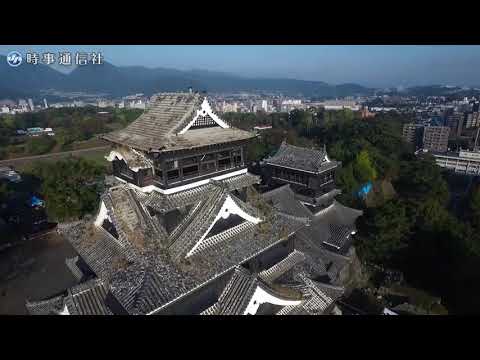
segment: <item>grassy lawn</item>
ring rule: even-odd
[[[49,162],[53,162],[65,159],[71,156],[76,157],[80,157],[89,160],[93,161],[98,164],[107,167],[111,164],[105,159],[107,152],[105,149],[96,149],[91,151],[85,151],[77,154],[71,155],[70,154],[54,155],[50,157],[31,160],[27,160],[16,162],[14,165],[14,169],[22,173],[29,173],[32,169],[35,164],[40,163]]]
[[[110,164],[105,158],[106,155],[108,155],[106,150],[105,149],[101,149],[99,150],[95,150],[74,155],[74,156],[83,158],[94,162],[98,164],[99,165],[106,167],[110,166]]]
[[[106,146],[110,145],[105,141],[100,139],[93,138],[93,139],[88,140],[84,141],[74,142],[72,145],[72,150],[78,150],[92,148]]]

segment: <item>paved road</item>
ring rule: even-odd
[[[84,149],[70,151],[64,152],[59,152],[33,156],[17,158],[13,159],[1,160],[0,165],[15,165],[15,163],[40,159],[55,157],[60,157],[64,156],[73,155],[85,152],[90,152],[98,150],[105,150],[109,148],[109,146],[99,146],[101,147],[96,147]]]

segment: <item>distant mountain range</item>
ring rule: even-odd
[[[46,65],[22,65],[16,68],[12,68],[7,64],[5,56],[0,55],[0,99],[8,98],[13,99],[30,97],[37,98],[43,97],[42,91],[49,90],[68,92],[80,92],[92,94],[106,93],[111,97],[118,97],[138,93],[143,93],[149,96],[154,93],[166,91],[186,91],[190,87],[197,91],[216,92],[279,92],[289,96],[303,96],[317,99],[378,94],[428,96],[456,95],[471,96],[480,94],[480,89],[467,89],[453,86],[435,85],[412,87],[400,90],[392,89],[381,90],[369,88],[356,84],[349,84],[334,85],[319,81],[310,81],[290,79],[247,78],[219,72],[200,70],[181,71],[173,69],[161,68],[152,69],[139,66],[115,66],[109,63],[99,65],[79,66],[69,73],[60,72]],[[49,96],[53,99],[58,100],[57,96]]]
[[[405,96],[403,95],[412,96],[422,97],[433,96],[455,96],[455,98],[464,97],[470,97],[474,96],[478,97],[480,94],[480,88],[476,87],[462,87],[458,86],[436,85],[426,85],[424,86],[415,86],[400,90],[396,89],[387,89],[376,91],[376,94],[379,95],[385,94],[392,95]]]
[[[281,92],[286,95],[324,98],[371,94],[374,90],[355,84],[332,85],[319,81],[309,81],[288,79],[247,78],[223,73],[200,70],[183,71],[163,68],[152,69],[139,66],[127,66],[121,67],[110,64],[82,66],[78,67],[68,74],[61,73],[45,65],[22,65],[16,68],[12,68],[7,64],[5,56],[0,56],[0,98],[35,97],[39,96],[41,90],[54,90],[70,92],[107,93],[113,97],[123,96],[135,93],[143,93],[147,95],[164,91],[185,91],[190,87],[197,91],[218,92],[261,91],[270,92]]]

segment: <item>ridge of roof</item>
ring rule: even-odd
[[[206,146],[212,144],[246,140],[255,136],[255,134],[242,130],[230,127],[214,113],[204,95],[196,93],[161,93],[152,97],[152,104],[144,113],[125,128],[100,136],[105,140],[117,144],[148,152],[158,152]],[[205,129],[189,130],[183,133],[192,123],[196,116],[215,118],[214,122],[219,123],[220,130],[216,127]]]
[[[329,160],[327,153],[325,148],[321,150],[300,147],[287,144],[284,140],[275,154],[263,160],[264,163],[276,166],[285,167],[313,173],[318,173],[334,167],[339,163],[337,161]]]

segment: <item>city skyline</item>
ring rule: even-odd
[[[169,68],[181,70],[197,69],[222,72],[245,77],[260,78],[286,78],[303,80],[322,81],[332,84],[355,83],[370,87],[405,87],[436,84],[464,86],[480,86],[480,76],[475,70],[480,64],[480,46],[385,46],[381,45],[373,46],[360,45],[344,46],[292,46],[230,45],[226,46],[214,45],[125,45],[121,46],[99,45],[61,45],[57,46],[27,45],[0,45],[0,54],[5,55],[10,51],[15,50],[22,52],[51,52],[68,51],[103,52],[105,61],[117,66],[142,66],[150,68]]]

